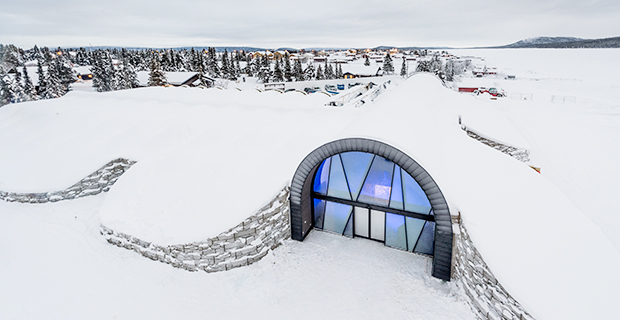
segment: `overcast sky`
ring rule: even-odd
[[[29,48],[36,44],[40,46],[119,46],[154,47],[203,46],[250,46],[266,48],[289,47],[297,48],[318,47],[373,47],[381,45],[392,46],[441,46],[462,47],[502,45],[537,36],[571,36],[585,38],[600,38],[620,36],[620,0],[522,0],[518,1],[496,0],[391,0],[311,0],[307,1],[287,0],[222,0],[218,1],[168,0],[139,1],[135,0],[57,0],[53,1],[11,0],[0,0],[0,43],[11,43],[23,48]]]

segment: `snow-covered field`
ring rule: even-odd
[[[107,244],[97,231],[100,223],[160,244],[173,244],[215,235],[255,212],[286,184],[305,155],[322,144],[342,137],[361,136],[385,141],[408,153],[431,173],[454,211],[460,211],[473,240],[500,282],[538,319],[615,319],[614,303],[620,296],[620,201],[615,195],[619,192],[620,92],[615,76],[620,73],[620,50],[455,50],[454,54],[480,56],[498,71],[517,76],[515,81],[497,78],[463,79],[462,84],[503,88],[510,96],[496,101],[452,92],[438,85],[433,77],[420,75],[394,86],[362,108],[325,108],[329,96],[292,93],[176,88],[150,88],[99,94],[82,87],[60,99],[6,106],[0,112],[0,190],[22,192],[54,191],[71,185],[116,156],[139,161],[118,182],[107,195],[38,206],[0,202],[0,318],[17,319],[42,318],[146,318],[191,317],[210,318],[273,317],[473,319],[455,286],[429,277],[426,258],[388,249],[376,243],[313,232],[304,243],[289,241],[256,265],[218,274],[188,273]],[[460,114],[465,124],[488,137],[531,150],[531,164],[542,168],[541,176],[523,164],[464,135],[456,121]],[[532,95],[533,100],[510,99],[512,93]]]

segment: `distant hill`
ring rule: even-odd
[[[605,38],[599,39],[586,39],[571,37],[539,37],[522,40],[505,46],[491,47],[492,48],[620,48],[620,37]]]

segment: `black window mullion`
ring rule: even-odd
[[[360,191],[355,199],[351,198],[355,201],[359,198],[360,195],[366,180],[370,171],[371,171],[373,163],[376,158],[376,154],[375,156],[374,154],[369,167],[368,170],[365,175],[360,186]]]
[[[354,201],[318,194],[313,192],[311,197],[319,199],[348,205],[362,207],[375,210],[394,213],[409,217],[415,218],[427,221],[435,221],[433,215],[429,215],[408,211],[398,209],[390,208],[384,206]]]
[[[420,232],[420,234],[419,234],[415,244],[414,245],[414,249],[413,247],[412,252],[414,251],[417,246],[418,243],[420,239],[425,227],[428,222],[429,221],[426,221],[423,226]]]
[[[348,189],[350,195],[350,199],[353,199],[352,194],[350,187],[350,186],[347,175],[346,170],[344,167],[344,164],[341,156],[338,153],[338,156],[340,160],[341,166],[343,170],[343,173],[345,177],[345,181],[347,185],[347,189]]]

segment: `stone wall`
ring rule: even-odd
[[[522,162],[530,162],[530,151],[526,149],[511,146],[483,137],[477,133],[462,125],[462,129],[466,132],[468,136],[479,141],[484,144],[491,147],[516,159]]]
[[[136,162],[128,159],[119,158],[109,162],[105,165],[85,178],[65,190],[41,193],[17,193],[0,191],[0,200],[11,202],[32,203],[38,203],[55,202],[63,200],[68,200],[98,194],[102,192],[107,192],[112,185],[116,182],[118,178]]]
[[[121,233],[101,225],[101,233],[109,243],[138,253],[153,260],[170,264],[175,267],[193,271],[202,270],[208,272],[216,272],[249,265],[261,259],[281,244],[283,240],[290,238],[290,226],[289,219],[290,213],[289,196],[290,188],[287,186],[268,204],[238,225],[215,237],[198,242],[184,244],[163,246],[142,240],[127,234]]]
[[[468,298],[470,305],[479,319],[506,320],[535,320],[502,286],[495,277],[472,242],[461,220],[462,219],[458,219],[453,225],[454,233],[454,241],[453,276],[458,286],[462,288]]]

